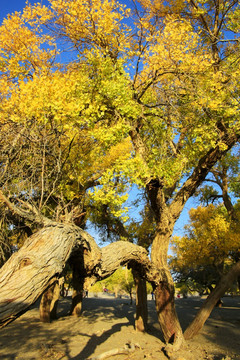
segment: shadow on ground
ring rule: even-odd
[[[163,338],[157,320],[154,301],[148,301],[149,317],[149,324],[147,336],[137,334],[134,330],[134,322],[135,306],[130,304],[128,299],[116,299],[110,298],[88,298],[83,300],[83,315],[80,319],[68,315],[71,302],[71,298],[65,298],[60,301],[58,313],[59,319],[49,324],[44,324],[39,321],[38,304],[33,305],[30,310],[18,319],[1,330],[0,341],[0,358],[6,360],[60,359],[83,360],[93,355],[96,350],[106,351],[109,346],[121,347],[127,339],[147,339],[146,344],[160,348]],[[226,297],[222,308],[214,309],[203,330],[190,344],[193,348],[201,343],[207,345],[215,355],[211,359],[220,360],[230,353],[233,359],[240,359],[240,322],[240,297],[231,298]],[[203,301],[198,298],[176,299],[176,307],[182,327],[185,329],[199,309]]]

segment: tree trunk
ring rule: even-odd
[[[90,272],[96,265],[100,263],[101,252],[92,237],[81,229],[74,226],[53,223],[52,225],[47,226],[30,237],[19,251],[13,254],[0,270],[0,324],[3,326],[12,321],[21,314],[26,311],[31,304],[35,302],[38,298],[46,289],[51,281],[57,274],[61,274],[68,258],[73,253],[83,252],[84,248],[91,249],[88,258],[84,260],[86,269]]]
[[[147,301],[147,297],[146,280],[141,278],[138,272],[133,269],[132,270],[135,284],[136,288],[136,312],[135,327],[136,331],[140,332],[144,332],[147,330],[148,312]]]
[[[219,299],[224,295],[226,291],[230,288],[232,284],[240,274],[240,261],[234,265],[228,273],[224,276],[222,278],[219,283],[216,287],[208,297],[197,314],[193,321],[188,327],[184,333],[184,336],[186,340],[193,338],[202,328],[205,322],[208,318]]]
[[[64,282],[64,277],[63,277],[59,279],[58,280],[55,284],[52,300],[50,308],[50,319],[57,319],[57,311],[58,303],[60,296],[61,290],[63,286]]]
[[[39,231],[30,237],[19,251],[13,254],[0,270],[0,327],[5,326],[27,310],[51,284],[51,281],[61,274],[69,258],[78,260],[84,270],[83,277],[86,277],[84,285],[87,289],[98,280],[106,278],[116,271],[119,267],[127,264],[131,261],[141,264],[142,274],[151,282],[160,281],[160,272],[152,266],[146,250],[139,246],[125,241],[121,241],[108,245],[100,251],[93,238],[87,233],[81,229],[75,226],[62,224],[52,223]]]
[[[163,333],[164,338],[166,342],[172,344],[176,343],[179,344],[183,340],[183,336],[181,327],[178,318],[175,307],[174,296],[174,286],[173,282],[169,279],[169,281],[165,281],[156,287],[155,292],[155,298],[156,308],[161,329]]]
[[[43,293],[40,304],[40,309],[39,307],[40,313],[40,321],[47,323],[50,323],[51,319],[50,311],[51,305],[53,298],[54,290],[57,283],[57,279],[51,286],[49,286],[47,290]]]
[[[77,290],[73,290],[72,299],[71,312],[70,310],[71,315],[77,316],[77,317],[81,316],[82,310],[82,304],[83,294],[83,290],[78,291]],[[81,288],[83,289],[83,287]]]
[[[184,340],[183,334],[176,311],[174,298],[175,292],[174,283],[170,271],[169,272],[167,261],[168,255],[169,240],[172,233],[172,227],[168,225],[171,219],[165,213],[165,217],[162,218],[162,222],[158,224],[158,228],[152,246],[152,250],[151,257],[154,264],[161,270],[162,280],[155,288],[155,300],[159,323],[166,343],[174,344],[174,349],[172,346],[172,351],[177,351],[180,347]]]
[[[73,288],[72,301],[71,312],[70,310],[71,315],[80,316],[82,312],[82,308],[83,290],[84,279],[83,275],[84,271],[82,268],[81,264],[77,261],[75,261],[72,265],[73,278],[72,283]]]

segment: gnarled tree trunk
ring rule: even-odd
[[[101,252],[92,237],[76,226],[52,223],[30,237],[19,251],[13,254],[0,270],[0,324],[3,326],[12,321],[23,312],[27,310],[30,305],[36,301],[49,285],[51,281],[56,275],[61,274],[65,265],[71,254],[82,253],[84,249],[88,249],[91,256],[88,256],[85,266],[88,272],[92,269],[100,262],[101,256]]]
[[[127,264],[132,261],[140,264],[144,275],[149,281],[159,283],[160,279],[160,274],[152,266],[145,249],[141,247],[128,242],[122,241],[111,244],[100,250],[91,236],[81,229],[73,225],[51,223],[30,237],[19,251],[13,254],[0,270],[0,325],[4,326],[26,311],[52,283],[62,272],[67,261],[79,261],[81,269],[84,269],[82,276],[87,278],[84,284],[87,290],[90,285],[99,280],[106,278],[116,271],[119,267]]]

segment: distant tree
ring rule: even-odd
[[[211,204],[207,207],[200,207],[189,210],[190,221],[189,225],[185,226],[186,235],[182,237],[174,237],[172,240],[172,247],[173,255],[170,261],[172,270],[175,274],[177,282],[181,282],[185,281],[190,291],[211,292],[214,286],[216,286],[221,278],[235,262],[233,254],[239,250],[239,228],[233,227],[231,219],[229,219],[227,212],[223,206],[215,206]]]

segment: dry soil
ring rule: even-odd
[[[83,300],[83,315],[79,318],[68,315],[71,301],[70,297],[62,299],[59,304],[58,319],[49,324],[40,323],[37,303],[29,311],[0,331],[0,359],[29,360],[39,359],[44,360],[48,359],[67,360],[83,360],[93,358],[110,350],[123,348],[126,343],[136,344],[136,349],[128,354],[111,355],[108,359],[119,360],[139,360],[143,359],[150,360],[167,360],[162,350],[164,346],[162,335],[158,324],[153,300],[148,300],[149,312],[149,323],[148,332],[144,334],[136,332],[134,328],[134,320],[135,304],[131,305],[128,298],[115,299],[111,294],[100,297],[91,296]],[[240,297],[226,297],[222,299],[225,306],[221,308],[215,308],[200,334],[186,344],[184,348],[175,355],[177,360],[240,360]],[[185,299],[176,299],[176,305],[182,327],[185,329],[199,308],[203,300],[199,298],[189,298]]]

